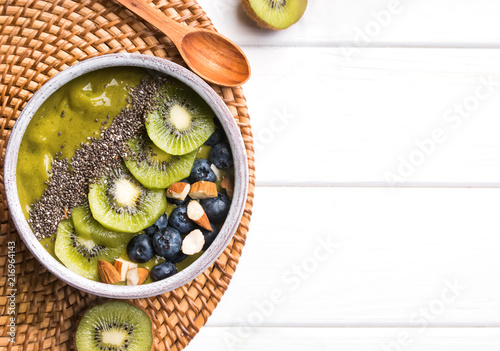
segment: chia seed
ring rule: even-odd
[[[153,103],[153,97],[164,82],[166,78],[154,77],[154,80],[148,79],[143,80],[139,85],[131,89],[130,94],[134,102],[131,107],[123,109],[113,120],[109,128],[102,133],[100,139],[93,137],[86,137],[92,143],[80,143],[80,147],[75,152],[71,160],[60,158],[62,152],[57,153],[51,165],[50,176],[47,188],[39,200],[34,203],[29,213],[30,217],[28,221],[36,237],[40,240],[53,234],[57,231],[57,227],[60,221],[70,216],[73,208],[82,204],[86,201],[90,182],[97,182],[102,175],[111,170],[120,168],[127,151],[126,141],[142,133],[144,129],[144,115],[151,107]],[[64,110],[60,117],[64,117]],[[108,114],[107,119],[111,118]]]

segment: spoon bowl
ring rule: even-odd
[[[208,81],[212,81],[212,77],[217,76],[217,84],[230,87],[240,85],[246,82],[250,76],[250,68],[243,52],[234,44],[216,32],[202,31],[193,31],[185,35],[181,43],[180,52],[182,57],[191,69],[202,78]],[[228,43],[231,43],[233,48],[238,50],[228,50]]]
[[[179,51],[187,65],[197,74],[206,81],[219,85],[230,87],[236,87],[248,81],[251,72],[249,63],[247,58],[241,49],[233,42],[217,32],[196,28],[181,24],[165,15],[143,0],[116,0],[121,4],[134,13],[153,25],[170,38]]]

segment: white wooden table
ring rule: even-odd
[[[238,0],[199,0],[219,30],[242,46],[252,63],[253,77],[245,86],[256,142],[257,184],[254,212],[247,244],[231,285],[213,316],[187,349],[192,350],[370,350],[395,351],[500,350],[500,0],[311,0],[305,15],[298,24],[280,33],[258,30],[243,13]]]

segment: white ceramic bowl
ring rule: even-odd
[[[195,278],[211,265],[223,251],[236,231],[244,210],[248,188],[248,167],[245,147],[238,127],[228,108],[212,88],[197,76],[186,69],[167,60],[151,56],[134,54],[111,54],[89,59],[75,65],[59,73],[45,84],[37,91],[24,108],[13,129],[7,145],[4,168],[4,179],[8,204],[11,216],[20,236],[28,248],[41,264],[61,280],[79,289],[96,295],[120,299],[150,297],[178,288]],[[16,180],[16,167],[19,148],[24,134],[33,116],[45,100],[61,87],[75,78],[95,70],[118,66],[140,67],[158,72],[175,78],[191,87],[195,91],[206,101],[222,124],[232,149],[235,168],[235,188],[230,210],[226,220],[216,239],[206,252],[187,268],[173,276],[161,281],[137,286],[116,286],[92,281],[72,272],[50,255],[41,245],[30,228],[23,214],[18,196]]]

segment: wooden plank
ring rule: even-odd
[[[244,13],[238,0],[199,0],[200,4],[212,19],[218,30],[241,45],[250,46],[327,46],[350,47],[382,46],[437,47],[499,47],[500,39],[500,23],[498,19],[500,4],[497,0],[422,0],[418,1],[400,0],[338,0],[310,1],[305,14],[297,24],[285,30],[277,32],[259,29]]]
[[[346,62],[341,50],[336,48],[246,48],[253,67],[253,77],[245,87],[254,131],[257,165],[257,183],[262,186],[283,186],[292,185],[315,186],[500,186],[500,121],[498,114],[500,107],[500,49],[366,49],[350,63]]]
[[[377,350],[382,351],[399,351],[407,349],[414,351],[467,351],[471,350],[490,351],[497,351],[500,347],[500,328],[438,328],[422,330],[413,328],[250,328],[246,329],[234,328],[202,328],[200,332],[186,350],[232,350],[236,351],[251,350],[295,351],[310,350],[334,350],[338,348],[345,351]]]
[[[304,326],[355,327],[398,326],[402,327],[441,326],[499,326],[500,302],[500,278],[498,272],[500,265],[500,222],[497,217],[500,212],[500,189],[417,189],[407,188],[394,190],[381,188],[257,188],[251,227],[242,257],[228,291],[208,322],[208,326],[245,326],[257,319],[259,327],[295,327]]]

